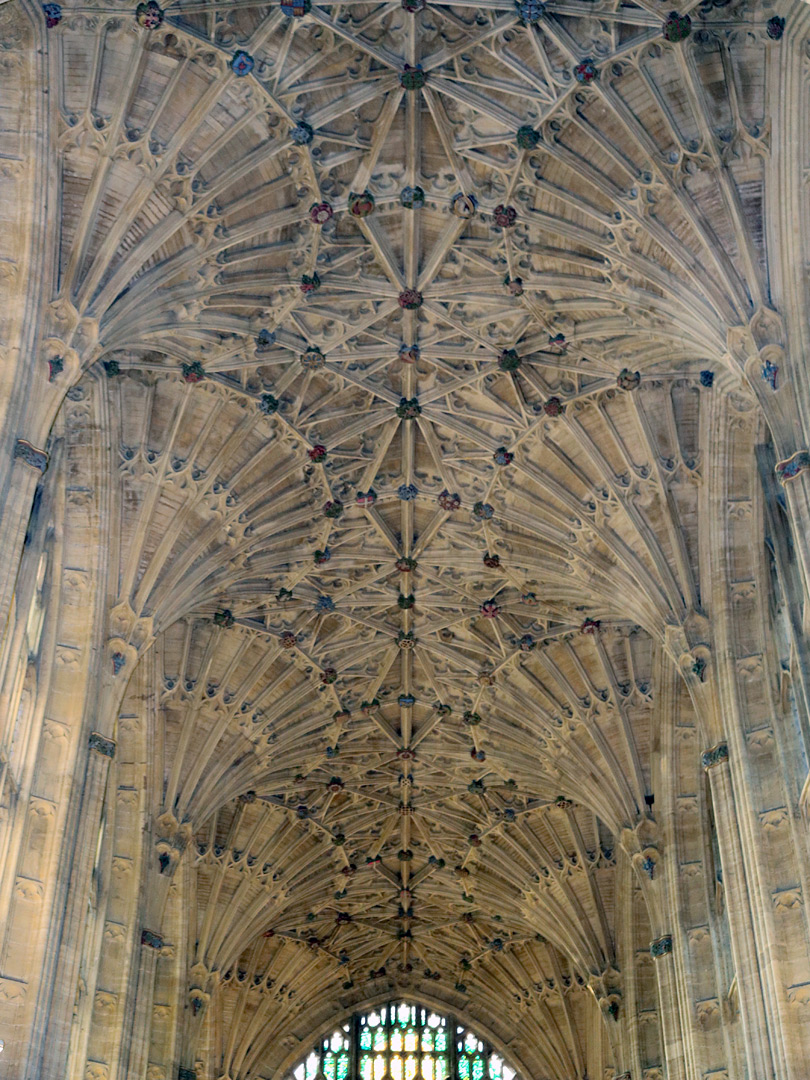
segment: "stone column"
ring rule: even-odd
[[[650,953],[654,960],[658,992],[661,1033],[668,1080],[686,1080],[685,1052],[679,1007],[679,999],[675,963],[673,955],[673,936],[666,934],[650,943]]]
[[[131,1023],[125,1035],[121,1056],[123,1066],[121,1080],[143,1080],[146,1074],[149,1053],[157,960],[166,947],[162,935],[145,927],[140,934],[140,951],[134,998],[130,1012]]]
[[[110,766],[115,753],[115,742],[93,731],[89,738],[84,778],[79,795],[71,812],[66,833],[67,841],[64,846],[64,875],[57,891],[54,907],[57,917],[51,922],[25,1073],[26,1077],[45,1077],[62,1080],[67,1066],[73,1010],[86,923],[87,900],[96,856],[98,833]]]
[[[729,751],[724,741],[703,752],[701,762],[709,777],[720,851],[732,956],[735,968],[746,1056],[751,1076],[757,1080],[775,1080],[777,1075],[772,1055],[763,992],[763,981],[758,958],[750,895],[744,862],[732,781],[729,766]]]
[[[2,511],[0,518],[5,556],[0,563],[0,615],[4,635],[11,608],[11,601],[14,591],[35,491],[37,484],[48,468],[49,454],[23,438],[17,438],[13,445],[13,466],[5,471],[6,483],[2,492]]]
[[[784,319],[784,387],[786,399],[781,411],[768,420],[779,460],[775,473],[784,487],[786,502],[793,527],[796,552],[806,598],[810,597],[810,473],[810,375],[807,362],[810,339],[807,322],[807,290],[803,271],[810,249],[810,232],[805,204],[806,186],[797,180],[807,167],[808,137],[802,111],[795,104],[806,100],[808,81],[806,56],[807,36],[810,31],[810,8],[805,4],[790,4],[778,65],[769,65],[767,91],[772,102],[772,148],[768,157],[764,222],[769,251],[772,300]],[[810,629],[805,602],[805,633]]]
[[[810,605],[807,600],[810,595],[810,535],[806,526],[810,521],[810,449],[803,449],[776,464],[776,475],[785,493],[785,501],[791,520],[794,546],[801,572],[804,598],[804,630],[806,635],[810,629]]]

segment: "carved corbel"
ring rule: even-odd
[[[598,975],[591,975],[588,985],[595,997],[600,1008],[605,1015],[610,1017],[617,1022],[620,1016],[622,995],[620,971],[612,967],[607,967]]]
[[[694,609],[689,612],[681,625],[670,625],[665,628],[665,648],[675,662],[687,681],[704,683],[710,671],[712,654],[711,647],[711,624],[706,616]]]
[[[785,349],[786,336],[781,316],[771,309],[760,308],[750,321],[748,328],[735,328],[736,333],[728,333],[729,352],[743,369],[748,385],[766,413],[777,444],[782,450],[791,440],[791,434],[798,426],[795,395],[778,393],[790,383],[792,365]]]
[[[191,822],[186,821],[181,824],[171,812],[167,811],[156,819],[156,824],[159,834],[155,844],[161,875],[172,876],[176,867],[192,836]]]
[[[693,646],[710,641],[711,635],[711,623],[708,617],[701,612],[693,608],[689,610],[683,622],[683,627],[690,645]]]
[[[780,315],[771,309],[759,308],[747,325],[740,325],[729,328],[727,335],[727,345],[730,356],[741,366],[746,367],[751,360],[758,360],[763,350],[769,347],[781,348],[785,339],[783,322]]]
[[[139,617],[125,599],[111,610],[109,616],[109,629],[111,636],[133,645],[139,650],[151,641],[154,635],[154,625],[152,617]]]
[[[695,646],[686,654],[680,658],[679,663],[682,672],[687,679],[692,679],[700,683],[706,682],[710,672],[711,660],[711,650],[707,644],[702,643]]]
[[[115,678],[121,676],[128,679],[135,667],[137,660],[137,652],[135,648],[120,638],[113,637],[107,641],[108,672]]]
[[[181,852],[170,842],[161,838],[155,844],[157,855],[160,875],[172,876],[180,859]]]
[[[171,838],[179,827],[179,823],[177,819],[170,811],[167,811],[156,818],[156,824],[161,834],[167,837]]]
[[[768,345],[745,360],[744,371],[750,385],[755,392],[770,394],[780,390],[787,380],[786,361],[784,350],[779,345]]]
[[[189,988],[187,997],[192,1016],[196,1019],[201,1018],[210,1003],[214,987],[218,981],[219,976],[218,972],[209,970],[203,962],[198,962],[189,969]]]
[[[195,1018],[201,1016],[209,1004],[211,995],[197,987],[192,987],[189,992],[188,997],[189,1004],[192,1014]]]
[[[69,339],[79,322],[80,318],[77,308],[64,296],[52,302],[49,306],[49,319],[55,330],[58,326],[58,336],[64,339]]]
[[[75,349],[70,347],[65,340],[57,337],[52,337],[45,339],[42,345],[40,370],[42,375],[50,382],[67,386],[76,382],[81,374],[81,364],[79,356]]]
[[[619,839],[622,848],[631,858],[634,862],[643,857],[646,852],[653,851],[658,854],[660,847],[660,838],[658,824],[652,818],[642,818],[634,828],[626,828],[622,830]]]
[[[680,668],[687,667],[694,661],[697,650],[705,650],[704,655],[710,656],[711,625],[708,619],[700,613],[693,610],[689,612],[683,623],[666,625],[664,633],[665,649]]]
[[[773,309],[764,307],[759,307],[749,321],[750,336],[756,346],[760,351],[770,346],[781,346],[785,340],[785,331],[783,319],[779,313]]]
[[[198,989],[208,992],[214,983],[218,982],[219,974],[216,970],[209,970],[200,960],[189,969],[189,985],[191,989]]]
[[[711,998],[709,999],[704,999],[695,1003],[695,1014],[697,1023],[701,1029],[705,1031],[714,1029],[719,1025],[721,1018],[721,1009],[720,1004],[717,998]]]
[[[600,1009],[615,1022],[619,1021],[621,1013],[621,994],[617,991],[615,991],[599,1000]]]
[[[662,846],[657,822],[650,818],[643,818],[634,829],[624,828],[618,839],[622,848],[630,858],[633,866],[640,880],[644,883],[657,880]]]
[[[658,848],[653,846],[647,846],[640,852],[633,856],[633,863],[636,870],[639,875],[643,875],[651,881],[655,880],[660,856]]]

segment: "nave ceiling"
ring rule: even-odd
[[[122,708],[149,716],[164,793],[154,808],[159,857],[172,867],[187,844],[196,867],[198,992],[250,982],[266,994],[265,1042],[243,1041],[252,1066],[293,1016],[386,980],[525,1022],[539,1076],[583,1072],[584,986],[610,1011],[619,892],[642,859],[653,740],[653,686],[667,632],[701,609],[699,495],[717,416],[713,395],[728,393],[755,440],[751,395],[728,343],[741,326],[772,334],[763,210],[770,132],[765,87],[780,48],[764,5],[691,4],[692,36],[670,43],[662,32],[671,4],[586,2],[410,4],[351,1],[287,15],[275,4],[191,2],[167,6],[160,26],[140,28],[129,12],[66,4],[49,41],[59,171],[51,192],[60,227],[50,319],[53,380],[84,377],[102,439],[112,445],[111,664],[137,670]],[[650,931],[636,881],[638,927]]]

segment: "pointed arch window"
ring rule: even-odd
[[[481,1036],[453,1018],[421,1005],[399,1001],[357,1014],[330,1034],[325,1035],[293,1070],[291,1080],[518,1080],[516,1073]]]

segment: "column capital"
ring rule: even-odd
[[[788,458],[777,463],[775,467],[776,474],[781,484],[784,485],[804,471],[810,469],[810,450],[798,450]]]
[[[105,737],[98,732],[92,731],[89,737],[89,748],[108,758],[112,758],[115,756],[116,742]]]
[[[161,935],[144,927],[141,934],[141,944],[156,950],[161,950],[164,945],[164,941]]]
[[[708,770],[718,765],[728,762],[729,758],[729,752],[727,742],[721,742],[704,751],[701,756],[701,763],[703,768]]]
[[[19,459],[37,471],[41,474],[45,473],[48,467],[49,461],[49,456],[47,452],[36,447],[31,443],[24,439],[17,439],[15,444],[13,456],[15,460]]]
[[[660,938],[652,942],[650,946],[650,953],[652,957],[656,959],[672,953],[673,945],[673,940],[671,935],[665,935]]]

